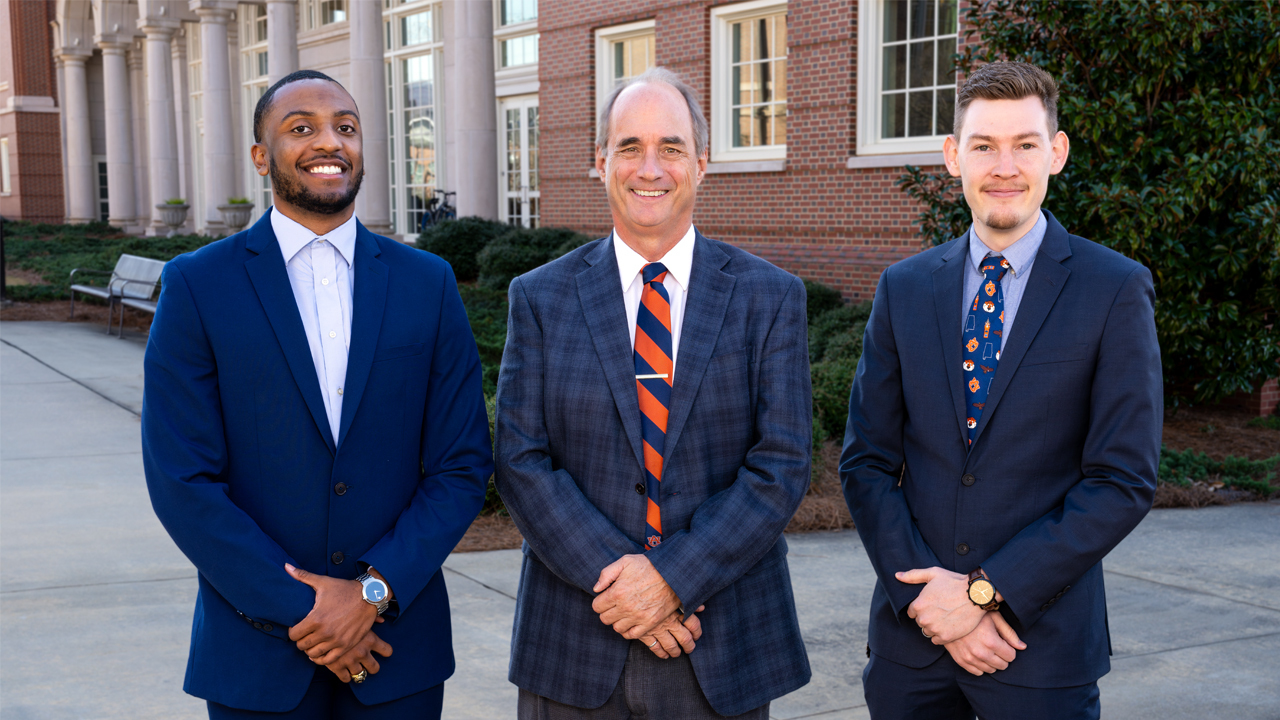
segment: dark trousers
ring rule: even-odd
[[[729,717],[716,713],[703,694],[687,655],[665,660],[658,658],[640,641],[632,641],[624,668],[616,688],[603,706],[591,710],[563,704],[521,689],[518,701],[518,720],[725,720]],[[736,720],[768,720],[768,702],[764,706],[732,718]],[[724,668],[725,672],[732,672],[732,668]]]
[[[863,687],[872,720],[974,720],[975,715],[983,720],[1097,720],[1100,716],[1099,688],[1096,682],[1081,686],[1061,688],[1029,688],[1003,684],[990,675],[974,676],[958,666],[947,652],[928,667],[919,669],[909,668],[873,654],[863,673]]]
[[[315,676],[299,706],[291,711],[281,713],[253,711],[232,708],[210,701],[207,708],[211,720],[440,720],[442,708],[444,684],[389,702],[366,706],[359,702],[350,688],[325,668],[318,668]]]

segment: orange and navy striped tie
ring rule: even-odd
[[[649,263],[642,270],[644,285],[637,317],[634,353],[634,362],[641,415],[643,448],[647,499],[647,525],[645,549],[651,549],[661,543],[660,486],[663,468],[663,455],[671,394],[673,363],[670,299],[663,282],[668,270],[660,263]]]

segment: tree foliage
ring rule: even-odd
[[[1146,265],[1154,274],[1157,296],[1156,316],[1168,396],[1174,401],[1208,402],[1253,389],[1266,377],[1275,376],[1280,355],[1280,91],[1280,4],[1276,0],[1196,1],[1119,0],[1112,1],[983,0],[967,9],[967,19],[978,41],[955,58],[962,71],[998,59],[1025,61],[1045,69],[1060,82],[1059,123],[1072,142],[1065,171],[1051,181],[1045,204],[1070,232],[1100,242]],[[911,168],[898,184],[926,205],[921,224],[926,243],[937,244],[963,233],[970,218],[956,179]]]

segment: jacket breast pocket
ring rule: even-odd
[[[416,344],[405,345],[378,349],[373,360],[374,363],[390,360],[420,355],[424,352],[425,343],[414,343]]]
[[[1037,345],[1030,348],[1020,364],[1021,367],[1073,362],[1087,359],[1089,345],[1085,343],[1076,343],[1074,344],[1058,345],[1041,347]]]

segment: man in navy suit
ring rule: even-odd
[[[253,160],[259,174],[271,176],[275,205],[254,227],[169,262],[146,354],[142,439],[147,482],[156,514],[200,574],[185,691],[208,700],[210,718],[439,718],[445,679],[454,672],[448,598],[440,566],[480,509],[492,461],[478,355],[450,268],[441,259],[368,232],[352,214],[363,171],[360,115],[349,94],[321,72],[301,71],[283,78],[264,94],[255,111]]]
[[[1151,274],[1144,266],[1069,232],[1042,206],[1049,178],[1067,162],[1068,138],[1057,130],[1057,85],[1043,70],[1021,63],[991,63],[978,69],[958,92],[953,133],[943,144],[947,168],[960,179],[974,220],[968,234],[888,268],[879,282],[854,384],[840,469],[845,495],[878,578],[872,601],[864,688],[872,718],[1098,718],[1098,679],[1109,670],[1109,642],[1101,561],[1148,513],[1154,494],[1162,423],[1162,386]]]
[[[496,444],[498,489],[526,541],[512,642],[510,680],[520,687],[518,717],[539,720],[653,718],[768,718],[768,702],[807,683],[810,670],[797,623],[782,533],[807,489],[810,474],[811,418],[804,289],[801,280],[739,249],[704,237],[692,225],[695,192],[707,163],[707,126],[692,90],[672,72],[656,68],[610,94],[598,126],[596,165],[608,196],[615,232],[515,280],[510,286],[510,320],[497,397]]]

